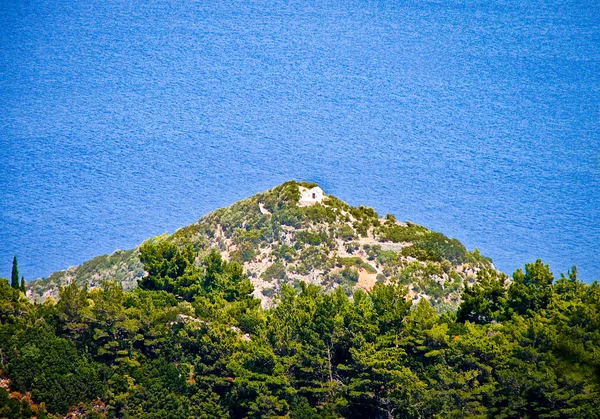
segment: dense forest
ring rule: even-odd
[[[147,274],[133,290],[124,291],[120,283],[107,280],[94,290],[74,283],[60,288],[60,299],[49,298],[42,304],[32,304],[19,287],[11,287],[8,280],[0,280],[0,418],[88,417],[93,418],[448,418],[457,417],[542,418],[600,417],[600,285],[579,282],[575,269],[555,280],[548,266],[539,260],[515,272],[511,278],[491,268],[479,269],[474,285],[465,287],[458,311],[437,312],[426,297],[414,303],[404,284],[394,280],[378,283],[369,291],[356,290],[350,297],[341,286],[332,291],[302,283],[297,288],[283,284],[272,308],[263,308],[253,294],[253,285],[238,262],[226,262],[216,250],[202,256],[191,246],[179,246],[166,240],[149,242],[140,247],[140,259]]]

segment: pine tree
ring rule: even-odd
[[[15,289],[19,289],[19,284],[17,260],[16,256],[15,254],[13,261],[11,277],[11,287]]]
[[[26,293],[27,289],[26,286],[26,282],[23,276],[22,275],[20,286],[20,290],[24,293]]]

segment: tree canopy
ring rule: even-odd
[[[0,281],[0,347],[2,378],[10,380],[8,388],[0,388],[0,416],[10,418],[50,417],[71,411],[90,418],[461,418],[597,417],[600,410],[600,285],[579,282],[575,269],[555,281],[548,267],[539,260],[515,272],[512,279],[492,269],[480,270],[476,284],[465,289],[459,312],[439,314],[424,297],[415,305],[407,297],[407,290],[400,282],[379,283],[369,292],[357,291],[349,298],[341,286],[329,293],[317,286],[301,283],[297,289],[284,285],[274,307],[264,310],[253,296],[253,287],[237,262],[225,262],[215,250],[201,260],[194,249],[159,241],[145,244],[140,253],[147,274],[132,292],[112,280],[93,290],[73,284],[61,288],[59,300],[33,305],[6,280]]]

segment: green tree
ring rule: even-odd
[[[80,340],[87,332],[93,315],[88,298],[87,284],[80,288],[73,281],[72,283],[59,289],[60,300],[56,305],[59,330],[74,341]]]
[[[177,279],[182,276],[188,267],[193,264],[195,256],[193,249],[189,246],[181,250],[178,246],[173,243],[165,241],[151,242],[143,244],[140,248],[140,261],[144,264],[144,268],[148,274],[139,282],[139,286],[144,289],[153,290],[164,290],[169,292],[173,292],[176,286]]]
[[[486,268],[477,272],[477,282],[472,286],[467,286],[463,292],[462,301],[457,314],[457,321],[462,322],[469,321],[480,324],[486,324],[495,321],[501,320],[504,314],[507,298],[506,284],[508,279],[506,275],[491,268]]]
[[[24,277],[21,278],[20,290],[24,293],[26,293],[27,289],[26,284]]]
[[[127,291],[115,281],[106,281],[90,290],[72,283],[60,289],[60,300],[33,304],[5,278],[0,278],[0,362],[3,376],[11,380],[10,389],[0,389],[0,418],[45,417],[74,410],[87,417],[158,419],[163,418],[279,418],[302,419],[377,418],[535,418],[599,417],[600,405],[600,284],[577,281],[576,268],[554,281],[548,266],[539,261],[515,272],[513,282],[493,269],[481,269],[476,284],[465,290],[459,312],[438,314],[426,297],[415,305],[402,283],[377,284],[370,292],[355,291],[351,300],[341,287],[330,293],[301,281],[298,291],[284,284],[273,308],[263,309],[252,295],[253,287],[239,263],[224,261],[218,252],[210,250],[201,262],[193,249],[157,241],[144,247],[142,254],[147,274],[146,286]]]
[[[57,337],[49,325],[40,325],[36,327],[26,327],[14,341],[17,347],[16,353],[11,355],[10,376],[14,389],[20,392],[30,391],[33,400],[37,402],[45,402],[47,407],[50,412],[66,413],[70,407],[81,401],[91,401],[104,392],[106,384],[101,378],[101,366],[88,360],[86,356],[76,349],[75,345],[66,339]]]
[[[519,268],[513,275],[513,282],[508,290],[508,303],[510,312],[525,315],[533,313],[538,310],[545,309],[550,303],[552,297],[553,291],[552,283],[554,278],[548,266],[539,259],[534,264],[525,264],[525,273]]]
[[[16,254],[13,259],[12,267],[11,280],[11,287],[15,289],[19,289],[19,281],[18,266]]]

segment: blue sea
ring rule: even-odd
[[[508,273],[541,257],[557,275],[577,264],[581,280],[600,280],[600,1],[493,1],[193,1],[189,0],[87,1],[0,0],[0,276],[9,276],[13,254],[18,255],[20,271],[29,281],[113,250],[133,248],[146,238],[183,227],[209,212],[291,179],[316,181],[328,192],[354,205],[363,204],[440,231],[491,257],[498,268]]]

